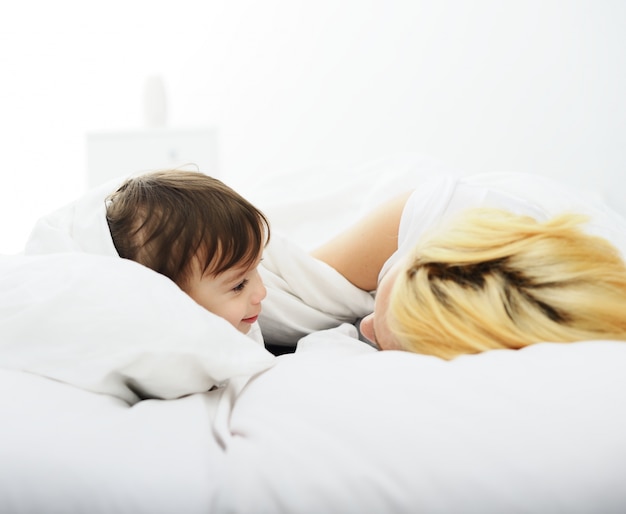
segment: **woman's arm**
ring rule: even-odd
[[[398,242],[398,230],[403,209],[412,191],[409,191],[378,207],[355,224],[326,243],[311,252],[312,256],[326,263],[343,275],[354,285],[364,290],[369,291],[376,289],[379,272],[386,261],[397,248]]]

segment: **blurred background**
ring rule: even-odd
[[[0,219],[0,254],[20,251],[36,218],[74,199],[110,170],[111,176],[156,167],[151,161],[134,161],[133,149],[159,155],[160,160],[195,160],[202,169],[245,191],[262,178],[278,173],[311,173],[318,163],[357,163],[406,152],[429,155],[465,172],[518,171],[551,175],[584,189],[597,191],[620,208],[626,191],[626,2],[619,0],[568,1],[424,0],[110,0],[106,2],[25,0],[0,6],[0,130],[2,153]]]

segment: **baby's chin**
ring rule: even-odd
[[[242,333],[247,335],[250,331],[251,329],[251,325],[248,323],[241,322],[238,326],[235,326],[236,329]]]

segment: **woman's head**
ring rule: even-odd
[[[248,327],[260,310],[260,299],[265,296],[265,291],[256,271],[263,249],[269,239],[269,223],[263,214],[240,195],[220,181],[202,173],[178,170],[169,170],[150,173],[129,179],[107,199],[107,219],[114,244],[120,257],[136,261],[170,278],[199,303],[211,311],[226,318],[238,327]],[[223,312],[232,292],[241,304],[233,314]],[[256,285],[254,296],[245,307],[242,302],[244,285]]]
[[[375,320],[379,345],[449,358],[462,354],[501,348],[517,349],[541,341],[566,342],[595,339],[626,339],[626,268],[616,249],[605,240],[584,233],[579,226],[585,219],[579,215],[565,214],[544,222],[494,209],[477,209],[466,213],[454,223],[422,240],[411,255],[399,263],[381,285],[383,297],[377,300]]]

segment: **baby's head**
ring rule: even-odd
[[[626,267],[617,250],[606,240],[583,232],[579,225],[585,220],[581,215],[564,214],[541,223],[529,217],[491,209],[475,209],[467,212],[453,223],[422,239],[412,254],[397,263],[382,280],[377,293],[375,314],[363,320],[361,327],[367,338],[374,338],[382,349],[401,349],[447,358],[494,349],[517,349],[539,342],[568,342],[599,339],[626,340]]]
[[[197,302],[208,310],[224,318],[241,331],[247,333],[261,310],[260,302],[265,296],[265,290],[257,270],[263,250],[269,239],[269,224],[264,214],[222,182],[203,173],[179,170],[167,170],[154,172],[129,179],[107,198],[107,221],[115,247],[120,257],[136,261],[168,277]]]

